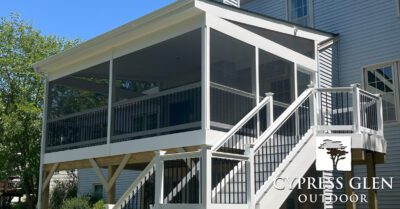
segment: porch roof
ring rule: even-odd
[[[232,21],[246,24],[278,32],[313,40],[319,45],[335,37],[336,34],[314,29],[271,17],[252,12],[242,9],[209,0],[179,0],[169,5],[119,27],[87,41],[77,46],[33,64],[35,71],[39,73],[45,73],[54,72],[63,68],[59,66],[69,66],[81,62],[86,58],[93,57],[102,53],[113,50],[115,48],[140,38],[145,35],[159,32],[162,29],[169,26],[176,25],[185,20],[200,15],[208,15],[217,17]]]

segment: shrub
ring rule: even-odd
[[[27,204],[23,202],[18,202],[20,203],[16,203],[12,205],[11,204],[11,209],[24,209],[28,208]]]
[[[93,206],[92,209],[104,209],[104,205],[103,200],[101,200],[97,201]]]
[[[74,198],[64,201],[64,202],[61,207],[61,209],[91,209],[89,202],[87,199],[88,198]]]

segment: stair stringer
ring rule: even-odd
[[[293,190],[292,190],[286,185],[284,190],[279,190],[274,187],[274,180],[278,178],[287,178],[292,179],[296,178],[303,177],[315,161],[316,157],[315,145],[316,135],[314,132],[314,127],[311,127],[305,135],[299,142],[295,147],[271,176],[267,182],[262,186],[255,196],[255,208],[258,209],[264,208],[273,209],[279,209],[289,196]]]

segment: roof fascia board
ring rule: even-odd
[[[254,46],[258,48],[278,56],[287,60],[292,61],[311,70],[315,73],[317,71],[315,66],[316,60],[310,58],[272,41],[252,32],[245,29],[230,22],[215,16],[206,13],[206,25],[220,32]]]
[[[245,12],[246,14],[236,11],[229,7],[223,8],[210,2],[206,2],[197,0],[195,2],[195,6],[200,9],[206,12],[214,15],[221,18],[252,25],[257,27],[264,28],[270,30],[300,37],[313,40],[317,42],[321,42],[332,37],[331,35],[325,34],[321,32],[315,31],[311,29],[303,28],[281,21],[273,19],[261,18],[257,15]]]
[[[105,52],[116,45],[110,45],[110,42],[117,44],[121,44],[132,41],[133,37],[137,38],[141,34],[146,35],[168,26],[178,23],[188,17],[194,16],[203,12],[194,7],[194,0],[188,0],[186,1],[178,1],[161,9],[137,19],[115,29],[96,37],[68,50],[33,64],[33,66],[37,72],[46,72],[51,65],[56,65],[62,62],[70,62],[76,59],[82,60],[88,56],[93,55],[92,52]]]

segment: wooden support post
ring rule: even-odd
[[[52,167],[50,171],[51,172],[45,172],[44,170],[42,178],[43,179],[45,180],[40,184],[42,184],[40,188],[41,188],[41,192],[40,199],[39,201],[41,202],[40,207],[40,209],[45,209],[49,208],[49,195],[50,189],[49,187],[51,179],[55,171],[58,169],[59,163],[55,163]]]
[[[378,209],[377,195],[377,191],[373,189],[372,190],[373,184],[373,180],[372,178],[376,176],[376,171],[375,167],[374,156],[373,152],[367,152],[366,154],[367,166],[368,189],[368,195],[369,209]]]
[[[95,160],[96,159],[90,158],[89,161],[92,166],[93,169],[95,170],[96,174],[103,186],[103,188],[108,188],[108,183],[106,179],[103,175],[100,168]]]
[[[51,169],[51,171],[47,173],[46,177],[42,179],[45,179],[42,186],[42,191],[43,191],[48,188],[52,177],[54,173],[57,169],[59,165],[59,163],[55,163]]]
[[[41,201],[40,199],[41,203],[40,206],[41,208],[39,209],[48,209],[49,207],[49,193],[50,191],[49,186],[47,186],[42,188],[42,191],[38,191],[41,192]],[[43,179],[47,179],[50,175],[49,174],[51,173],[47,172],[43,172]]]
[[[345,174],[345,191],[348,197],[355,194],[355,193],[351,187],[350,186],[349,182],[350,180],[353,176],[353,171],[346,171]],[[356,203],[354,202],[349,201],[347,202],[346,203],[346,209],[356,209]]]
[[[107,181],[106,179],[103,175],[99,166],[95,159],[89,159],[89,161],[99,179],[103,186],[106,190],[107,194],[107,204],[115,204],[116,201],[115,198],[116,189],[115,184],[119,176],[130,159],[132,155],[130,154],[126,154],[118,166],[118,167],[114,165],[108,166],[108,177]]]
[[[108,178],[109,182],[107,190],[107,204],[115,204],[115,198],[116,188],[115,183],[111,184],[110,183],[111,180],[115,174],[117,167],[115,166],[108,166]]]

